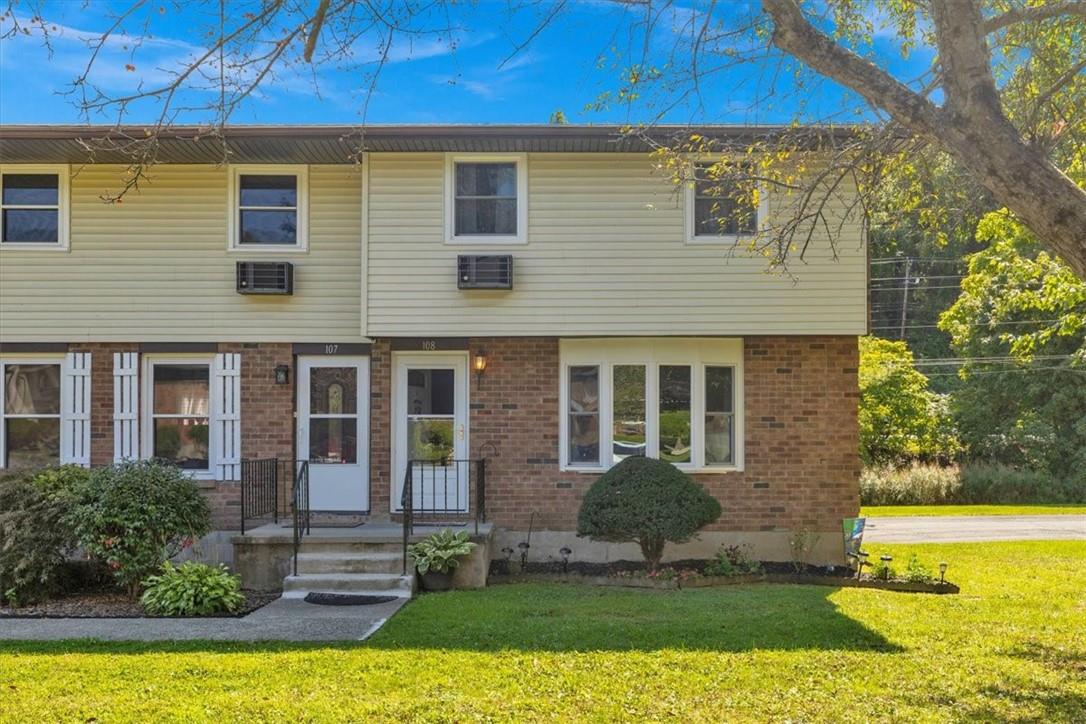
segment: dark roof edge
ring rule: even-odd
[[[839,137],[850,136],[865,125],[654,125],[641,128],[616,125],[528,124],[479,125],[429,124],[375,124],[371,125],[236,125],[222,128],[223,135],[229,139],[296,137],[335,139],[344,137],[397,138],[497,138],[517,139],[538,138],[591,138],[618,137],[630,129],[651,136],[668,136],[683,132],[698,133],[717,138],[742,138],[781,135],[791,132],[824,133]],[[0,124],[0,138],[12,140],[62,140],[120,138],[134,139],[147,135],[154,127],[136,125],[119,127],[106,125]],[[212,126],[168,126],[157,131],[160,138],[186,139],[216,136],[219,131]]]

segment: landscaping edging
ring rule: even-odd
[[[865,588],[901,592],[943,594],[955,594],[960,592],[959,586],[951,583],[928,583],[897,580],[884,581],[870,578],[858,579],[853,577],[774,573],[755,575],[696,577],[680,581],[676,579],[656,580],[642,577],[592,576],[573,574],[524,573],[505,576],[490,576],[493,584],[534,582],[555,583],[662,590],[676,590],[700,588],[709,588],[760,583],[814,585],[855,588]]]
[[[182,619],[243,618],[280,597],[280,593],[255,591],[243,589],[246,601],[238,612],[213,614],[205,616],[166,616],[152,615],[145,612],[138,600],[113,591],[86,592],[57,598],[17,608],[0,607],[0,621],[8,619],[150,619],[159,620]]]

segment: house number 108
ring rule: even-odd
[[[423,340],[421,344],[422,350],[427,351],[436,351],[437,345],[436,340]]]

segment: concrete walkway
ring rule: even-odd
[[[0,618],[0,639],[26,640],[95,639],[117,641],[213,640],[222,641],[360,641],[370,636],[406,603],[407,599],[366,606],[326,606],[310,604],[299,599],[281,598],[242,618],[200,618],[178,619],[154,618],[68,618],[62,619]]]
[[[905,543],[975,542],[1019,540],[1086,540],[1086,515],[1041,515],[1001,516],[941,516],[868,518],[864,535],[864,542]]]

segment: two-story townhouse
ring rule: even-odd
[[[627,455],[659,456],[686,470],[720,500],[725,514],[697,542],[672,550],[674,557],[709,552],[722,542],[751,544],[762,558],[787,559],[789,535],[801,530],[821,533],[820,559],[840,561],[840,520],[858,512],[857,336],[866,333],[866,250],[862,221],[848,216],[848,198],[836,200],[844,235],[832,246],[817,234],[794,278],[766,273],[764,259],[741,252],[746,234],[781,213],[786,197],[766,192],[748,227],[720,228],[711,207],[720,200],[654,172],[647,148],[605,126],[384,126],[364,129],[365,153],[354,153],[359,129],[328,127],[235,127],[226,132],[230,163],[223,165],[219,143],[182,128],[165,135],[149,178],[115,204],[102,199],[122,186],[128,159],[81,143],[107,131],[85,127],[0,127],[3,225],[0,247],[0,467],[70,462],[93,466],[139,456],[174,459],[205,486],[223,530],[239,524],[243,459],[308,460],[310,509],[386,521],[401,514],[409,461],[439,461],[412,473],[413,507],[466,511],[477,504],[477,470],[446,461],[485,459],[485,507],[501,548],[515,545],[533,527],[532,554],[546,559],[568,544],[581,560],[621,556],[621,549],[574,538],[579,500],[599,473]],[[774,129],[717,126],[700,132],[741,142]]]

